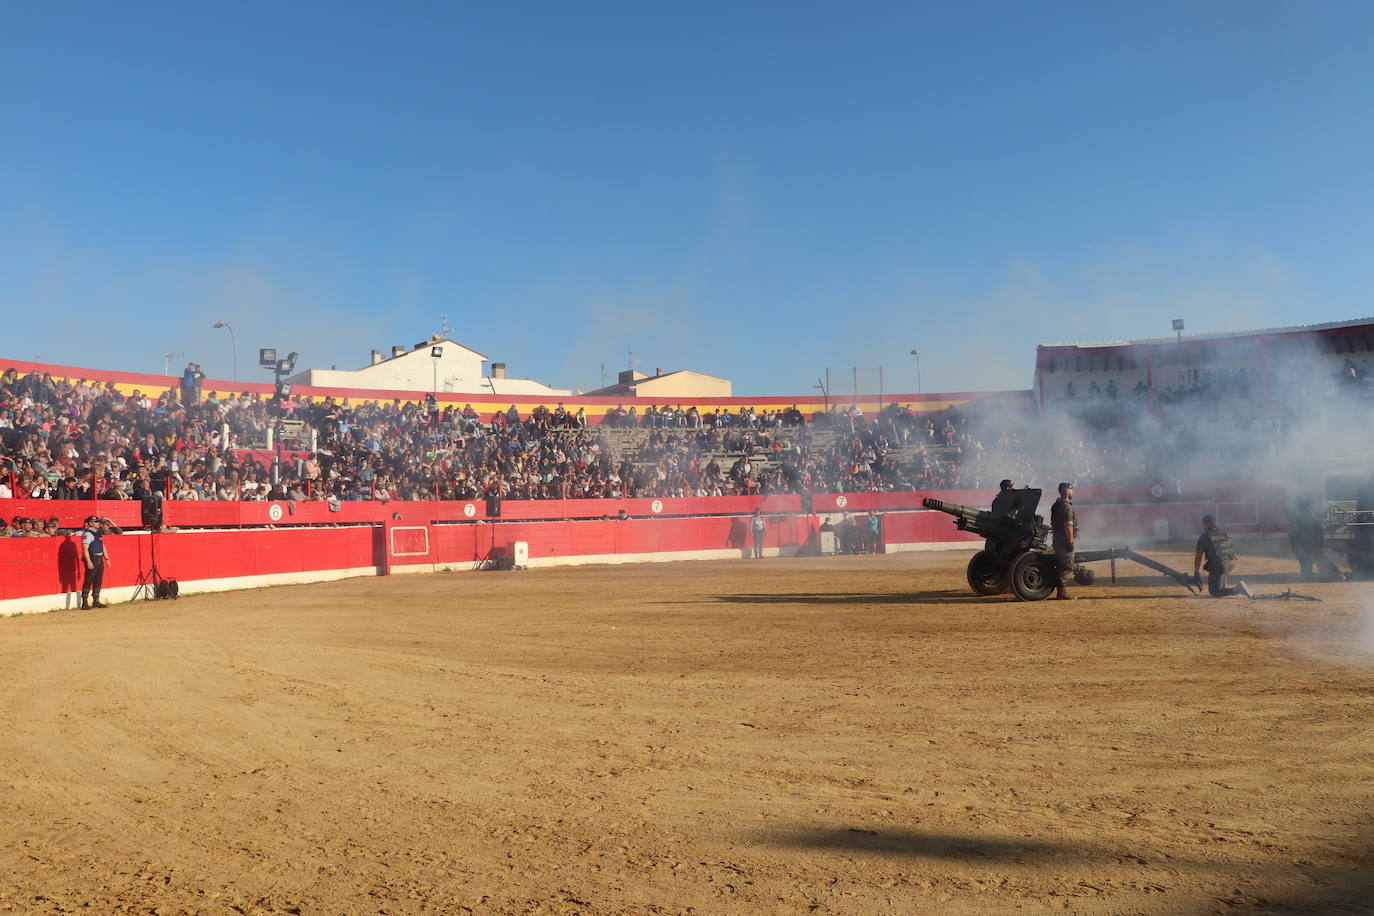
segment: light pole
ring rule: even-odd
[[[231,345],[233,356],[233,379],[237,382],[237,355],[236,336],[232,327],[227,321],[216,321],[213,326],[215,328],[225,328],[229,330],[231,337]]]
[[[910,354],[916,357],[916,363],[918,387],[918,395],[922,394],[920,362],[920,357],[919,350],[915,349],[910,350]]]
[[[259,365],[274,372],[275,419],[274,430],[275,450],[276,454],[273,463],[272,472],[273,484],[281,482],[281,456],[282,452],[281,429],[281,422],[284,411],[284,401],[291,396],[293,386],[282,381],[291,374],[298,358],[298,353],[292,352],[284,359],[277,359],[275,348],[264,348],[259,351]]]

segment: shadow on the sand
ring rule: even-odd
[[[960,603],[978,603],[1007,600],[1010,596],[986,598],[974,595],[967,591],[942,590],[938,591],[907,593],[855,593],[849,592],[828,594],[824,593],[739,594],[716,596],[716,600],[724,603],[759,604],[868,605],[887,605],[935,603],[941,604]]]
[[[868,852],[909,857],[970,860],[993,859],[1012,861],[1031,861],[1062,856],[1081,856],[1092,851],[1074,845],[1024,838],[994,838],[966,835],[908,830],[875,830],[856,828],[816,828],[768,832],[755,837],[758,842],[770,845],[848,852]]]
[[[715,595],[715,601],[738,604],[819,605],[854,606],[858,605],[947,604],[1026,604],[1010,592],[993,596],[974,595],[968,590],[938,590],[906,593],[796,593]],[[1091,601],[1095,600],[1154,601],[1169,597],[1197,597],[1178,587],[1171,593],[1152,592],[1131,594],[1117,591],[1124,584],[1120,579],[1117,586],[1101,583],[1106,588],[1086,592],[1079,588],[1073,590],[1074,599]],[[1045,602],[1052,604],[1056,601],[1051,597]]]

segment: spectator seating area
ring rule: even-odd
[[[125,394],[115,386],[10,369],[0,374],[0,498],[135,500],[150,497],[177,500],[473,500],[498,494],[509,499],[680,497],[992,488],[1004,476],[1022,484],[1049,486],[1062,478],[1085,484],[1171,481],[1189,475],[1225,480],[1250,473],[1276,441],[1271,428],[1251,423],[1229,431],[1210,421],[1204,428],[1150,415],[1124,422],[1091,424],[1063,416],[953,409],[922,413],[896,403],[869,417],[856,407],[836,407],[807,416],[798,409],[702,411],[670,405],[617,407],[592,427],[581,410],[538,407],[523,417],[515,406],[488,415],[429,397],[420,402],[281,399],[258,393],[218,397],[180,388]],[[269,432],[280,432],[281,479],[273,481],[272,453],[248,448],[266,442]],[[8,532],[39,533],[45,526],[21,521]]]
[[[698,414],[694,409],[650,408],[643,417],[613,410],[605,423],[591,428],[577,413],[539,408],[523,418],[515,408],[483,417],[470,407],[440,406],[432,397],[424,403],[274,400],[262,394],[201,398],[180,389],[124,394],[113,385],[10,369],[0,375],[0,498],[135,500],[150,497],[177,500],[259,500],[474,499],[497,493],[512,499],[738,495],[819,491],[907,490],[938,485],[955,465],[958,447],[932,441],[918,462],[907,445],[917,428],[915,413],[894,408],[874,422],[853,411],[835,410],[808,420],[796,409]],[[285,452],[279,481],[273,482],[269,461],[240,445],[261,443],[280,420],[291,427],[296,441],[314,441],[314,450]]]

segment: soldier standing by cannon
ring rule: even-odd
[[[1055,596],[1056,600],[1073,600],[1067,590],[1067,580],[1073,573],[1075,565],[1075,545],[1078,528],[1075,509],[1072,502],[1073,496],[1073,485],[1069,482],[1062,482],[1058,485],[1059,497],[1053,505],[1051,511],[1051,528],[1053,536],[1053,547],[1058,569],[1057,591]]]
[[[1332,561],[1326,556],[1325,547],[1324,514],[1318,509],[1316,500],[1311,494],[1300,494],[1289,499],[1285,506],[1285,515],[1288,526],[1289,540],[1295,557],[1299,563],[1301,576],[1305,579],[1324,577],[1332,579],[1344,578]]]
[[[1207,513],[1202,519],[1204,530],[1197,541],[1194,566],[1194,580],[1200,583],[1199,567],[1208,571],[1208,591],[1214,597],[1224,597],[1238,594],[1253,598],[1244,581],[1238,580],[1236,587],[1228,587],[1225,579],[1235,566],[1237,555],[1229,535],[1217,526],[1213,515]]]
[[[1316,577],[1317,564],[1313,552],[1312,522],[1315,512],[1313,505],[1314,501],[1309,495],[1299,495],[1288,498],[1284,511],[1288,529],[1289,542],[1295,558],[1299,564],[1301,576],[1305,579]],[[1321,543],[1321,529],[1318,525],[1317,544]]]

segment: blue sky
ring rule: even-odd
[[[159,372],[169,350],[199,361],[213,378],[232,375],[230,341],[215,319],[235,326],[241,379],[267,380],[252,358],[260,345],[299,350],[303,365],[359,367],[371,348],[418,342],[448,315],[457,339],[550,385],[589,389],[636,357],[642,370],[691,368],[732,378],[740,395],[807,393],[825,367],[882,366],[887,391],[915,391],[917,347],[925,391],[1029,386],[1035,343],[1167,334],[1174,316],[1198,333],[1369,316],[1374,262],[1374,3],[657,3],[340,4],[31,4],[10,6],[0,43],[0,304],[8,326],[0,356]]]

